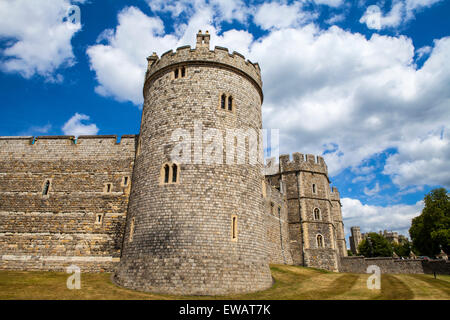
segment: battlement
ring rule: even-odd
[[[305,155],[301,153],[292,153],[293,160],[290,160],[290,155],[282,155],[279,157],[280,161],[280,169],[281,173],[285,172],[294,171],[308,171],[326,174],[328,175],[327,166],[323,158],[324,157],[307,154]]]
[[[49,159],[77,157],[77,158],[114,157],[130,157],[135,153],[136,135],[123,135],[119,142],[116,135],[97,135],[95,136],[80,136],[77,138],[74,136],[39,136],[35,137],[31,136],[0,136],[0,154],[5,153],[9,154],[11,158],[19,158],[25,155],[41,154]]]
[[[309,171],[323,174],[328,175],[327,166],[322,156],[316,156],[311,154],[293,153],[293,160],[291,160],[290,155],[279,155],[279,163],[277,163],[275,157],[266,159],[266,163],[263,170],[265,175],[274,175],[279,173],[283,173],[293,171]]]
[[[257,86],[262,98],[262,89],[261,70],[258,63],[254,63],[247,59],[241,54],[234,51],[231,55],[227,48],[216,46],[213,51],[209,49],[209,33],[202,34],[201,30],[197,36],[197,46],[193,49],[188,45],[177,48],[175,52],[170,50],[162,54],[160,59],[156,53],[147,58],[148,62],[148,66],[145,80],[146,84],[152,79],[168,69],[178,65],[182,66],[189,65],[215,65],[241,72]],[[204,38],[207,40],[198,40]],[[144,91],[146,86],[145,84]]]
[[[336,187],[332,187],[331,190],[330,196],[330,200],[340,201],[340,194],[337,188]]]

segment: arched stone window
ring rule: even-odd
[[[323,236],[319,234],[319,235],[316,236],[317,246],[318,248],[322,248],[324,247],[324,243]]]
[[[229,96],[228,99],[228,111],[233,111],[233,100],[232,96]]]
[[[221,108],[224,109],[225,109],[226,105],[226,96],[227,95],[223,94],[221,96]]]
[[[318,208],[314,208],[313,212],[314,216],[314,220],[321,220],[321,216],[320,209]]]
[[[164,167],[164,183],[169,183],[170,169],[170,167],[167,163]]]
[[[226,110],[232,112],[236,111],[235,110],[235,104],[234,99],[231,95],[224,93],[223,92],[220,96],[220,100],[219,107],[221,110]]]
[[[182,66],[184,67],[179,67],[174,69],[172,79],[185,78],[186,76],[187,71],[186,67]]]
[[[175,163],[165,163],[162,167],[160,173],[160,184],[174,184],[179,183],[180,173],[180,165]]]
[[[173,164],[172,167],[172,183],[176,183],[177,181],[178,166],[177,164]]]

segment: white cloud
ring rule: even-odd
[[[389,27],[395,27],[399,26],[402,21],[402,17],[404,8],[404,4],[401,2],[397,2],[399,3],[394,4],[390,12],[385,15],[384,16],[379,6],[373,5],[369,6],[364,14],[361,18],[359,22],[361,23],[365,23],[369,29],[373,29],[380,30]]]
[[[339,7],[344,4],[344,0],[312,0],[317,4],[322,5],[326,5],[332,7]]]
[[[46,134],[49,132],[52,127],[52,126],[49,122],[48,124],[41,126],[32,126],[30,127],[26,130],[18,134],[20,136],[30,136]]]
[[[19,72],[24,78],[29,78],[36,74],[44,77],[49,81],[58,82],[62,81],[62,76],[54,73],[61,67],[70,67],[76,62],[72,49],[71,40],[75,33],[81,29],[80,23],[75,24],[63,21],[71,4],[70,0],[41,0],[37,1],[19,0],[1,0],[0,5],[0,37],[10,40],[1,54],[0,67],[3,72]]]
[[[250,12],[250,10],[242,0],[164,0],[145,0],[153,12],[169,12],[174,19],[182,14],[184,14],[189,18],[197,12],[203,10],[208,9],[213,10],[215,21],[226,21],[230,22],[234,20],[242,22],[246,21]]]
[[[428,8],[443,0],[393,0],[391,11],[383,15],[382,9],[377,5],[370,5],[366,10],[359,22],[361,23],[365,23],[368,28],[379,30],[387,28],[394,28],[399,26],[403,23],[407,22],[415,18],[415,14],[423,9]]]
[[[344,13],[340,14],[335,14],[331,16],[331,17],[326,20],[325,19],[325,23],[332,25],[340,22],[344,21],[346,17],[346,14]]]
[[[98,40],[102,41],[106,40],[106,44],[99,44],[91,46],[86,50],[89,57],[91,69],[95,71],[99,84],[95,89],[98,94],[105,96],[111,96],[120,101],[130,101],[137,105],[142,104],[142,88],[147,64],[146,57],[155,51],[160,52],[164,52],[177,46],[177,39],[171,35],[164,35],[164,28],[163,23],[159,18],[149,17],[142,13],[139,9],[132,7],[128,7],[121,11],[118,16],[119,23],[115,30],[107,30],[102,33]]]
[[[408,236],[408,231],[411,225],[411,220],[420,214],[424,206],[423,201],[420,201],[413,205],[400,204],[386,207],[363,204],[358,199],[345,198],[341,199],[342,205],[343,217],[346,234],[350,234],[350,227],[355,226],[361,226],[361,232],[376,232],[380,230],[387,230],[396,231],[405,235]]]
[[[376,182],[375,186],[371,189],[370,189],[366,187],[364,187],[364,194],[368,195],[366,196],[371,196],[375,195],[381,191],[379,190],[381,190],[378,182]]]
[[[318,16],[312,12],[303,11],[301,2],[295,2],[290,5],[278,3],[279,2],[271,2],[269,3],[265,3],[259,6],[254,17],[254,22],[262,28],[266,30],[273,29],[278,29],[297,26],[306,22],[309,22]]]
[[[81,135],[96,135],[99,131],[98,127],[94,124],[85,124],[81,121],[89,121],[90,117],[84,114],[75,113],[63,126],[62,129],[64,135],[72,135],[77,137]]]
[[[434,132],[424,138],[416,138],[403,144],[399,145],[399,153],[389,157],[386,162],[383,174],[390,174],[393,178],[393,182],[402,187],[414,185],[435,185],[450,186],[450,172],[449,168],[450,150],[450,138],[448,133],[450,126],[441,132]]]
[[[175,24],[175,34],[165,34],[163,23],[159,18],[149,17],[136,8],[130,7],[123,10],[119,15],[119,24],[115,29],[106,31],[101,38],[105,43],[92,46],[87,50],[91,63],[91,67],[96,73],[99,84],[97,92],[122,101],[130,101],[137,105],[142,104],[142,87],[146,64],[145,57],[155,51],[159,54],[185,44],[194,45],[197,30],[209,30],[211,34],[211,48],[217,44],[242,53],[251,60],[260,63],[264,85],[263,125],[267,128],[280,128],[281,153],[298,152],[320,154],[326,150],[325,158],[331,175],[335,175],[345,168],[359,166],[364,161],[387,149],[397,149],[399,156],[388,161],[387,171],[402,188],[414,181],[399,176],[407,176],[407,172],[401,174],[401,166],[412,163],[417,154],[410,151],[406,146],[449,124],[450,78],[450,37],[437,40],[429,51],[429,55],[419,69],[414,62],[416,52],[411,39],[404,36],[389,37],[375,34],[370,38],[333,26],[323,31],[313,24],[292,27],[291,22],[281,29],[271,29],[263,38],[255,39],[250,33],[240,30],[229,30],[218,36],[219,31],[214,24],[214,11],[209,6],[194,12],[187,24]],[[436,183],[432,168],[423,167],[419,184]],[[450,172],[450,162],[441,162],[439,171]],[[447,153],[433,149],[437,157]],[[427,144],[421,143],[416,148],[425,148]],[[446,134],[443,138],[447,143],[449,139]]]

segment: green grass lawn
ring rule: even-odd
[[[69,275],[65,273],[49,272],[30,272],[0,271],[0,299],[98,299],[192,299],[196,300],[205,299],[254,299],[263,300],[268,299],[294,300],[357,299],[382,299],[394,300],[417,299],[450,300],[450,276],[444,276],[438,275],[436,280],[432,275],[390,275],[386,274],[381,276],[381,290],[367,290],[366,283],[369,274],[354,274],[325,272],[320,270],[295,266],[272,265],[271,269],[275,282],[271,289],[254,293],[222,296],[175,296],[152,294],[125,289],[117,286],[110,281],[111,273],[99,273],[93,274],[85,273],[81,274],[81,290],[69,290],[66,286],[66,281]]]

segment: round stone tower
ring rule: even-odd
[[[121,260],[114,278],[119,285],[133,289],[171,294],[213,295],[258,291],[270,287],[272,282],[265,245],[265,232],[262,195],[262,158],[254,153],[261,139],[253,139],[262,127],[261,107],[263,96],[259,65],[251,63],[238,53],[231,54],[224,48],[209,49],[210,34],[198,32],[195,50],[188,46],[164,53],[159,59],[155,53],[148,58],[149,63],[144,86],[144,104],[127,217]]]

